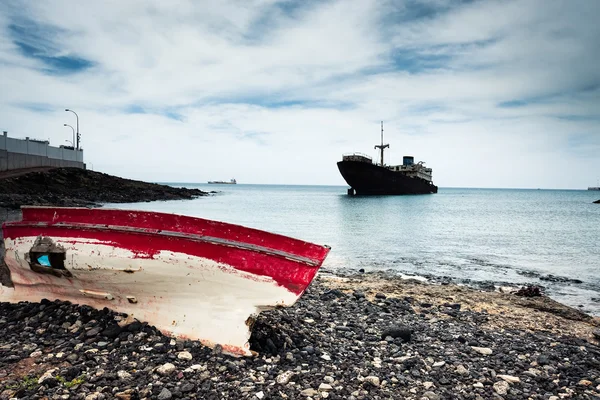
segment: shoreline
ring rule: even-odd
[[[262,312],[255,325],[250,341],[255,357],[233,358],[202,346],[198,342],[170,339],[145,324],[117,325],[126,317],[107,310],[96,310],[60,302],[12,304],[0,302],[0,399],[29,396],[86,400],[151,398],[264,399],[271,398],[300,399],[369,399],[373,398],[424,399],[530,399],[593,398],[600,395],[600,350],[592,332],[597,329],[598,320],[547,298],[521,298],[507,293],[485,292],[457,285],[426,284],[410,279],[392,278],[379,273],[333,275],[332,271],[320,271],[307,291],[294,306]]]

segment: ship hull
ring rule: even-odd
[[[225,352],[236,355],[250,355],[248,340],[253,322],[260,311],[279,306],[290,306],[299,298],[315,276],[329,250],[326,246],[320,246],[283,236],[230,224],[170,214],[122,210],[67,208],[23,207],[23,221],[4,223],[5,259],[11,282],[0,286],[0,301],[17,302],[23,301],[60,300],[87,305],[100,309],[107,307],[153,325],[169,336],[199,340],[210,347],[220,345]],[[40,256],[50,265],[39,264]]]
[[[438,187],[425,180],[408,177],[400,173],[391,171],[383,167],[368,163],[356,161],[341,161],[337,163],[339,171],[349,186],[354,190],[357,195],[395,195],[426,194],[437,193]]]

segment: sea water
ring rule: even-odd
[[[181,184],[170,185],[218,192],[192,200],[106,205],[112,207],[175,213],[238,224],[331,246],[331,251],[323,266],[331,268],[346,268],[372,270],[392,270],[403,273],[451,277],[458,283],[476,284],[481,282],[531,284],[542,286],[552,298],[595,315],[600,315],[600,205],[592,203],[600,196],[594,191],[481,189],[439,188],[438,194],[403,196],[347,196],[345,186],[231,185]]]

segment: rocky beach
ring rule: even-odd
[[[66,302],[43,300],[39,303],[0,303],[0,399],[79,399],[84,400],[127,399],[406,399],[425,400],[448,399],[600,399],[600,374],[599,319],[551,300],[540,287],[474,288],[431,277],[427,282],[386,272],[323,269],[295,306],[264,311],[256,321],[250,341],[254,357],[234,358],[194,341],[182,341],[165,336],[147,324],[107,309],[99,310]],[[91,171],[60,169],[4,178],[0,186],[0,203],[7,208],[7,219],[18,219],[16,207],[25,204],[79,205],[96,206],[104,202],[126,202],[192,198],[207,193],[126,180]]]
[[[191,341],[180,341],[164,336],[152,327],[106,309],[99,310],[56,301],[26,304],[0,304],[0,398],[61,399],[156,399],[187,398],[210,399],[476,399],[594,399],[600,396],[600,349],[594,335],[599,320],[541,296],[523,297],[513,293],[487,292],[452,284],[429,284],[379,273],[355,274],[322,271],[301,299],[292,307],[263,312],[255,325],[250,343],[257,356],[248,358],[234,358]]]

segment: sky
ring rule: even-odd
[[[76,125],[75,115],[64,111],[66,107],[78,112],[81,143],[88,168],[128,178],[159,182],[199,182],[236,178],[238,183],[346,185],[336,166],[343,153],[360,152],[376,157],[374,146],[380,142],[380,121],[384,121],[387,163],[400,164],[404,155],[411,155],[433,169],[434,183],[441,187],[560,188],[579,189],[597,185],[600,170],[600,0],[342,0],[233,0],[207,1],[185,0],[21,1],[0,1],[0,130],[8,131],[9,137],[47,139],[57,147],[72,139],[72,130],[62,124]]]

